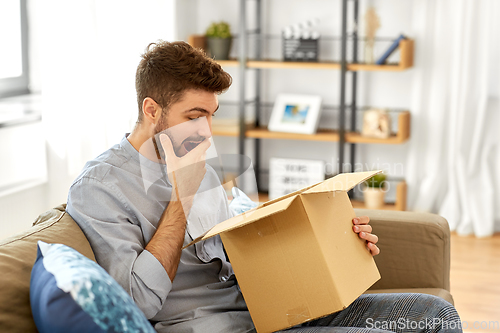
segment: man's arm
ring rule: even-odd
[[[181,202],[177,200],[174,200],[169,203],[163,213],[158,224],[157,230],[145,249],[149,251],[163,266],[172,282],[176,274],[181,255],[181,250],[184,239],[186,227],[186,217]]]
[[[184,156],[179,158],[175,154],[171,141],[166,135],[162,134],[160,138],[165,153],[169,180],[172,185],[172,198],[163,213],[158,224],[157,230],[148,244],[145,249],[149,251],[163,266],[172,282],[175,277],[180,260],[186,227],[187,217],[192,206],[194,197],[206,173],[205,158],[205,154],[210,145],[208,138]]]

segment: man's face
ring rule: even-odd
[[[155,134],[162,132],[168,135],[172,142],[175,152],[178,157],[182,157],[206,139],[211,137],[211,119],[218,108],[218,103],[217,94],[201,90],[187,90],[184,94],[180,101],[171,105],[168,111],[163,114],[155,129]]]

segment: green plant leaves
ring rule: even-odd
[[[365,185],[372,188],[383,188],[385,183],[386,177],[386,175],[384,174],[377,174],[365,181]]]
[[[218,38],[230,38],[231,36],[231,32],[230,27],[228,23],[224,21],[219,21],[221,22],[215,22],[210,25],[207,29],[206,31],[206,35],[207,37]]]

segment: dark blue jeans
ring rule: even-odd
[[[350,306],[343,310],[330,315],[280,332],[289,333],[366,333],[407,332],[437,332],[441,333],[462,332],[460,317],[453,305],[438,297],[425,294],[407,293],[399,294],[364,294],[354,301]]]

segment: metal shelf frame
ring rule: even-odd
[[[239,8],[240,7],[238,43],[239,57],[238,56],[239,76],[241,81],[239,95],[239,133],[238,152],[241,156],[245,156],[245,145],[246,133],[245,112],[246,98],[245,94],[246,84],[246,71],[248,67],[247,55],[248,48],[247,13],[247,0],[240,0]],[[342,25],[341,48],[341,59],[340,63],[341,71],[340,112],[338,136],[339,136],[339,159],[338,168],[340,172],[344,172],[344,154],[346,142],[345,136],[346,132],[345,122],[347,105],[346,104],[346,78],[348,70],[347,55],[347,22],[348,0],[342,0]],[[357,71],[352,71],[353,78],[352,83],[352,89],[353,93],[350,107],[351,113],[351,131],[355,130],[356,119],[357,77]],[[260,85],[261,75],[259,67],[254,67],[256,79],[255,80],[256,87],[255,110],[255,122],[257,128],[260,124]],[[353,39],[353,61],[357,63],[357,50],[358,32],[357,32],[359,8],[359,0],[350,0],[354,2],[354,14],[355,30],[350,37]],[[262,39],[262,17],[261,13],[262,7],[261,0],[254,0],[256,8],[256,28],[250,32],[257,36],[257,40]],[[256,173],[258,189],[260,187],[260,155],[261,143],[259,138],[255,138],[254,145],[255,154],[254,159],[254,168]],[[355,163],[355,153],[356,143],[350,143],[350,161],[352,167]],[[262,52],[261,42],[256,44],[256,61],[261,60]],[[243,173],[244,162],[241,158],[239,165],[240,173]]]
[[[254,169],[256,173],[258,189],[261,188],[260,166],[261,158],[261,139],[267,138],[264,132],[249,132],[245,119],[245,107],[249,104],[245,95],[247,81],[246,72],[250,69],[255,71],[255,86],[256,98],[250,102],[255,102],[255,126],[257,130],[261,126],[260,109],[264,104],[261,100],[261,69],[270,68],[299,68],[340,69],[340,86],[339,127],[333,138],[327,137],[328,141],[338,141],[338,171],[343,172],[352,171],[355,164],[356,145],[364,142],[356,136],[356,114],[359,109],[357,105],[357,70],[384,70],[396,71],[405,70],[413,65],[413,40],[404,41],[404,59],[402,48],[401,62],[396,65],[371,65],[358,63],[358,41],[365,37],[358,37],[359,5],[359,0],[342,0],[341,45],[341,58],[339,63],[330,62],[316,63],[285,63],[277,61],[262,61],[262,46],[260,41],[268,35],[264,35],[262,29],[262,5],[261,0],[253,0],[252,2],[256,7],[256,28],[251,31],[247,31],[247,0],[240,0],[238,45],[238,60],[220,61],[222,66],[239,66],[239,76],[241,81],[239,95],[239,115],[238,152],[241,156],[245,156],[245,139],[250,138],[254,140]],[[257,41],[255,59],[248,60],[248,43],[250,34]],[[347,32],[348,6],[349,1],[353,3],[353,16],[354,28],[352,32]],[[348,71],[352,74],[352,92],[350,105],[346,101],[346,88]],[[347,39],[352,40],[352,63],[347,62]],[[345,165],[346,146],[348,144],[350,169],[346,170]],[[399,138],[392,143],[401,143],[407,140],[407,136]],[[346,127],[346,112],[350,112],[350,125]],[[244,161],[240,160],[239,171],[243,173]],[[348,194],[353,197],[352,190]],[[409,122],[409,115],[405,121]],[[232,135],[227,133],[223,135]]]

